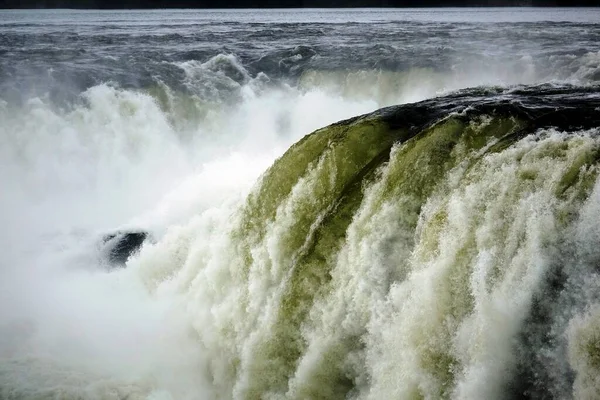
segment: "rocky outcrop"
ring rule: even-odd
[[[117,232],[105,235],[102,239],[103,247],[104,245],[103,252],[106,259],[111,265],[118,266],[123,266],[132,255],[138,251],[141,247],[149,238],[149,234],[144,231],[119,231]]]

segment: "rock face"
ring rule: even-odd
[[[117,266],[123,266],[132,254],[139,250],[143,243],[149,238],[149,234],[144,231],[133,231],[123,232],[121,231],[105,235],[102,240],[104,247],[104,253],[107,260],[110,264]]]

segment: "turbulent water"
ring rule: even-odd
[[[600,9],[445,9],[441,10],[135,11],[0,11],[0,399],[417,399],[600,398],[600,180]],[[108,262],[102,237],[121,230],[147,231],[151,237],[121,268]]]

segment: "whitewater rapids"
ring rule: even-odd
[[[599,161],[600,157],[600,27],[598,10],[552,10],[514,15],[514,11],[350,11],[330,14],[241,11],[80,12],[62,11],[0,12],[0,299],[0,399],[129,399],[174,400],[219,399],[459,399],[552,398],[595,399],[600,397]],[[102,236],[115,231],[142,229],[154,237],[120,269],[102,259]]]

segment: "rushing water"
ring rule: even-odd
[[[600,9],[442,9],[438,10],[102,11],[0,11],[0,399],[9,399],[406,399],[599,398],[600,392],[600,288],[597,219],[600,211],[600,185],[596,184],[599,155]],[[153,238],[121,269],[108,264],[102,248],[104,234],[126,229],[147,230]],[[315,129],[384,107],[429,99],[420,105],[395,108],[318,132],[291,146]]]

